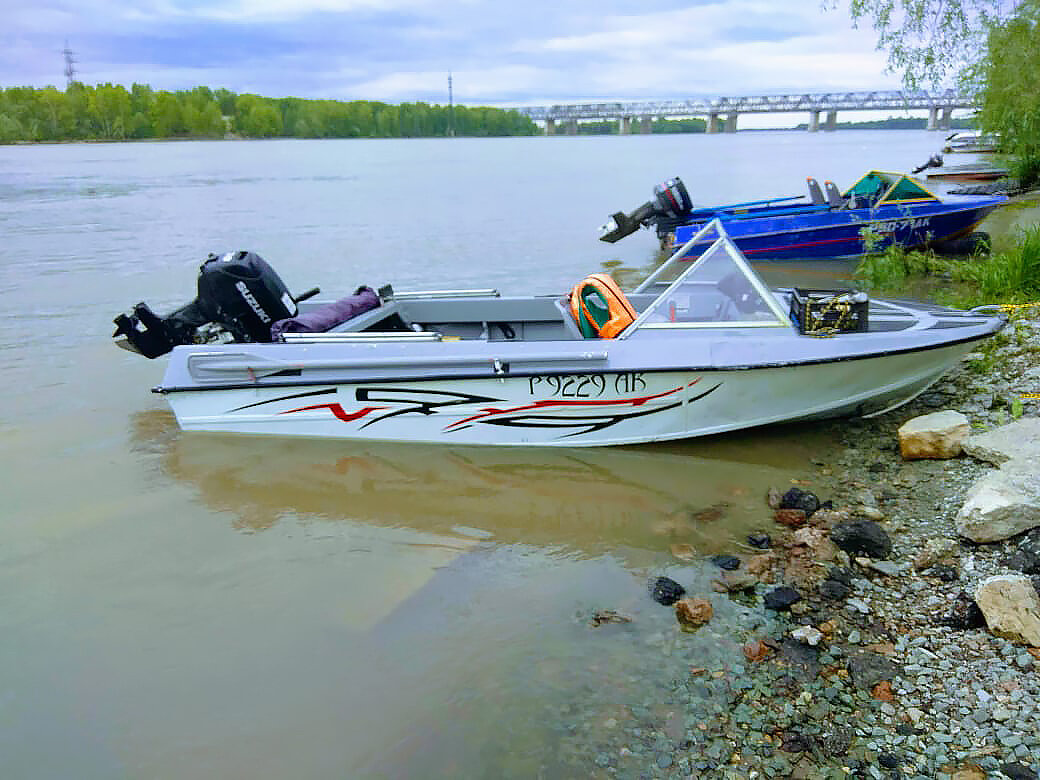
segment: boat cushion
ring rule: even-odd
[[[584,337],[614,338],[636,319],[637,313],[616,283],[608,274],[598,273],[589,276],[573,288],[570,295],[570,306],[573,317]]]
[[[294,317],[276,321],[271,326],[271,338],[276,340],[284,333],[289,332],[298,333],[324,332],[380,305],[379,297],[370,287],[361,286],[351,295]]]

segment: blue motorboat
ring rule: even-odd
[[[695,209],[681,180],[674,178],[655,188],[654,199],[629,214],[616,213],[604,228],[600,239],[612,243],[642,227],[655,226],[664,247],[680,247],[711,219],[719,219],[742,252],[751,259],[836,258],[854,256],[895,245],[907,248],[925,248],[969,235],[990,212],[1007,202],[1006,196],[945,195],[940,197],[906,174],[871,170],[843,193],[829,180],[822,189],[815,179],[808,178],[809,197],[786,197]],[[709,244],[695,243],[690,256],[698,256]]]

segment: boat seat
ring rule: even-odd
[[[828,205],[832,208],[845,208],[847,203],[838,190],[835,184],[830,181],[825,181],[824,186]]]
[[[810,199],[813,205],[823,205],[827,203],[821,190],[819,183],[812,177],[808,177],[807,180],[808,188]]]
[[[560,313],[564,329],[568,337],[576,340],[580,340],[585,338],[573,316],[573,314],[570,308],[569,295],[554,300],[554,304]]]
[[[570,295],[570,308],[572,316],[584,338],[615,338],[637,318],[637,313],[613,278],[604,273],[596,273],[587,277],[572,288]]]

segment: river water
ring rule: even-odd
[[[498,287],[503,293],[558,292],[605,264],[644,268],[654,257],[654,236],[644,231],[612,247],[597,241],[597,228],[612,211],[632,209],[648,199],[655,182],[680,174],[699,204],[801,194],[808,174],[846,186],[868,168],[907,170],[937,151],[942,136],[922,131],[852,131],[835,133],[757,132],[721,135],[484,139],[143,143],[0,147],[0,354],[4,377],[0,424],[0,776],[36,778],[526,777],[582,775],[583,746],[568,739],[577,726],[629,705],[643,670],[662,667],[675,646],[686,663],[722,645],[748,615],[722,609],[713,634],[676,638],[670,614],[645,595],[647,576],[679,571],[672,545],[690,545],[696,555],[739,550],[747,532],[763,527],[765,488],[805,478],[833,435],[826,426],[785,427],[670,446],[546,452],[238,439],[182,435],[160,398],[149,393],[163,366],[111,346],[112,317],[143,299],[162,312],[193,298],[195,271],[207,254],[247,247],[266,257],[295,291],[319,284],[329,295],[392,282],[396,288]],[[849,277],[848,265],[764,269],[771,282],[837,282]],[[631,626],[589,628],[588,615],[604,607],[635,617]],[[708,569],[694,562],[680,571],[707,587]]]

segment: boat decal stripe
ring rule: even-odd
[[[600,406],[640,406],[650,401],[665,397],[683,390],[682,386],[654,395],[630,399],[619,399],[589,400],[585,401],[552,399],[538,401],[518,407],[504,409],[488,408],[484,409],[478,414],[457,421],[446,427],[445,431],[459,428],[474,422],[489,422],[488,418],[500,415],[510,415],[534,409],[543,409],[549,407],[579,407],[586,408]],[[689,384],[696,383],[699,379]]]
[[[356,389],[355,396],[358,402],[373,401],[387,403],[408,404],[402,408],[396,409],[366,422],[362,428],[395,416],[411,413],[430,415],[436,414],[440,408],[467,404],[502,402],[499,398],[446,391],[385,387],[361,387]]]
[[[769,251],[790,250],[806,247],[823,245],[837,243],[857,243],[860,239],[857,237],[840,237],[836,238],[801,243],[755,249],[748,249],[740,250],[747,254],[751,254]]]
[[[240,406],[227,411],[231,413],[272,403],[299,398],[310,397],[336,393],[337,389],[334,387],[320,390],[298,393]]]
[[[723,384],[720,382],[714,386],[704,392],[692,397],[687,400],[688,404],[701,399],[712,393]]]
[[[344,422],[350,422],[365,416],[372,412],[381,410],[386,407],[366,407],[356,412],[348,413],[338,402],[333,402],[326,404],[319,404],[301,407],[280,412],[279,414],[290,414],[303,411],[309,411],[321,409],[328,409],[335,417]]]
[[[559,428],[580,426],[581,430],[573,431],[563,436],[565,438],[599,431],[623,421],[674,409],[682,405],[681,400],[667,405],[614,414],[605,414],[562,417],[546,415],[520,415],[511,417],[483,420],[479,422],[504,427],[537,428]]]

